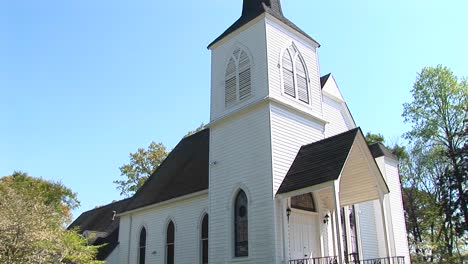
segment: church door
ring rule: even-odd
[[[294,210],[290,217],[290,255],[291,259],[301,259],[319,257],[320,248],[319,247],[320,239],[318,231],[318,218],[317,214],[308,212],[303,212],[299,210]]]

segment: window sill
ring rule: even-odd
[[[229,260],[227,261],[230,263],[241,263],[248,262],[252,259],[249,257],[234,257]]]

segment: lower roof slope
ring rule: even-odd
[[[179,197],[208,189],[209,138],[210,133],[209,129],[205,129],[197,133],[181,140],[168,156],[131,199],[124,211],[129,211],[133,210]]]
[[[338,179],[355,139],[358,133],[362,133],[359,127],[308,145],[302,146],[281,185],[277,194],[285,193],[330,181]]]

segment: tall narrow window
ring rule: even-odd
[[[353,205],[348,207],[349,219],[350,230],[349,230],[351,246],[350,251],[350,256],[351,260],[357,262],[357,264],[359,260],[358,241],[357,236],[356,215],[355,206]]]
[[[235,204],[234,222],[235,228],[234,232],[235,234],[235,257],[241,257],[248,256],[248,202],[247,197],[244,191],[240,190],[236,197]]]
[[[146,229],[143,227],[140,232],[139,243],[138,262],[140,264],[145,264],[146,254]]]
[[[302,102],[309,104],[309,92],[307,72],[306,68],[305,63],[300,53],[294,44],[285,50],[282,59],[282,65],[283,87],[284,94],[292,97],[297,99]]]
[[[166,238],[166,264],[174,264],[175,246],[175,227],[173,222],[171,220],[169,224],[168,223]]]
[[[208,216],[209,215],[205,214],[202,221],[201,240],[201,263],[204,264],[208,264],[208,245],[209,247],[208,240]]]
[[[226,70],[225,77],[225,106],[228,107],[234,104],[247,98],[251,95],[251,66],[249,57],[246,52],[238,48],[233,52],[233,53],[229,60]]]

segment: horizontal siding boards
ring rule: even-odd
[[[349,121],[344,113],[345,109],[343,109],[343,105],[335,101],[328,98],[329,97],[323,96],[323,115],[324,119],[328,122],[325,129],[325,136],[330,137],[342,133],[346,131],[354,128],[354,126],[348,125],[353,123]]]
[[[210,120],[212,121],[228,114],[234,112],[246,104],[267,96],[268,87],[267,86],[267,73],[265,37],[265,26],[264,21],[260,20],[255,24],[240,33],[236,36],[227,40],[226,42],[212,50],[211,69],[211,107]],[[250,88],[245,86],[241,92],[241,96],[246,98],[243,102],[230,104],[226,107],[225,93],[226,77],[226,71],[229,60],[238,47],[246,51],[245,55],[252,56],[250,62],[251,67],[249,72],[245,72],[242,74],[244,77],[251,76],[251,84]],[[252,95],[248,96],[249,92]]]
[[[217,261],[213,263],[232,263],[233,245],[232,231],[233,223],[232,200],[238,187],[244,188],[249,200],[248,214],[249,218],[249,256],[245,263],[273,263],[275,258],[275,227],[274,202],[271,191],[272,187],[271,180],[271,166],[269,122],[269,109],[266,103],[248,112],[230,118],[227,122],[220,122],[211,127],[210,160],[210,208],[210,259]]]
[[[204,195],[177,202],[170,203],[160,207],[155,207],[132,214],[132,223],[131,227],[132,233],[129,240],[129,229],[121,230],[121,236],[120,253],[119,258],[121,264],[130,264],[137,263],[139,234],[142,226],[145,226],[147,233],[146,263],[165,263],[165,241],[166,227],[169,219],[172,219],[175,225],[175,261],[179,264],[190,264],[197,263],[199,256],[200,224],[202,213],[208,209],[208,195]],[[127,262],[127,257],[128,245],[122,241],[131,241],[129,262]],[[129,226],[130,216],[127,215],[123,221],[127,223],[123,226]]]
[[[374,201],[362,203],[359,204],[359,222],[360,232],[362,247],[362,252],[363,254],[362,259],[371,259],[379,257],[379,247],[377,242],[378,240],[377,231],[376,229],[377,227],[375,214],[376,212],[374,208]]]
[[[299,149],[304,145],[323,139],[322,126],[301,116],[295,114],[279,106],[271,105],[271,127],[272,147],[273,169],[273,194],[276,194],[277,191],[296,156]]]
[[[406,233],[406,228],[401,190],[401,186],[399,178],[398,167],[398,163],[387,158],[385,158],[385,162],[386,180],[390,190],[389,197],[389,205],[391,213],[389,215],[392,219],[392,228],[391,233],[393,234],[395,246],[395,255],[400,256],[404,256],[408,264],[409,262],[409,256],[408,243]]]
[[[315,48],[309,45],[292,33],[287,31],[285,28],[272,21],[267,19],[266,31],[267,39],[268,65],[268,69],[270,96],[290,104],[302,110],[310,113],[318,117],[322,117],[322,106],[321,89],[317,55]],[[308,76],[310,81],[309,88],[310,105],[305,104],[289,96],[285,96],[282,91],[283,90],[281,81],[282,69],[280,66],[283,58],[281,57],[284,50],[291,46],[293,42],[303,57],[306,67]]]

